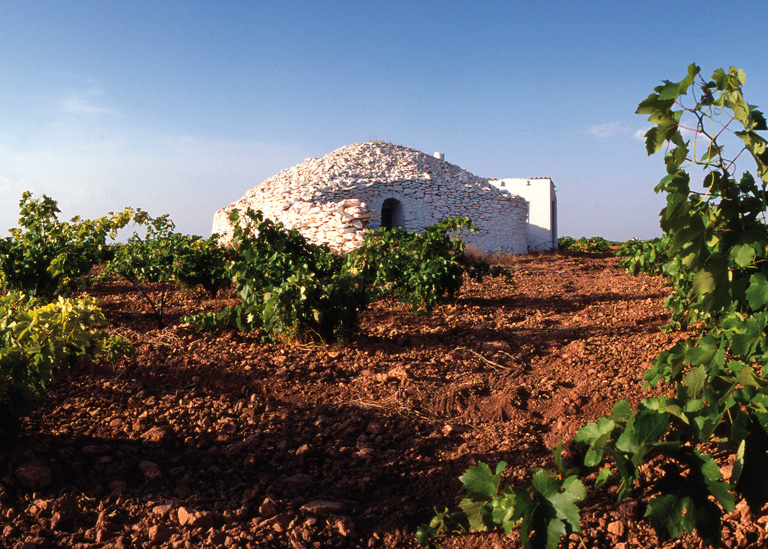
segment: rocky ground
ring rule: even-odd
[[[495,279],[467,284],[457,299],[425,316],[413,316],[408,308],[378,301],[364,314],[361,337],[347,346],[262,344],[259,334],[200,333],[177,322],[182,313],[218,309],[232,298],[211,299],[203,292],[171,293],[166,328],[160,329],[141,313],[149,308],[129,286],[117,283],[91,288],[90,294],[100,299],[112,330],[133,342],[135,354],[116,363],[76,364],[52,385],[50,406],[26,420],[21,438],[3,441],[0,450],[0,546],[12,548],[77,547],[414,547],[415,526],[429,519],[432,507],[451,505],[461,488],[457,477],[475,462],[509,462],[506,482],[520,482],[532,468],[551,465],[550,447],[567,440],[584,424],[609,412],[615,401],[643,399],[639,379],[656,353],[683,336],[658,330],[669,318],[661,304],[668,291],[661,279],[624,274],[613,257],[545,255],[519,257],[510,262],[516,283],[513,287]],[[582,514],[583,533],[565,539],[561,547],[656,547],[657,539],[642,519],[644,500],[630,498],[617,505],[607,488],[586,501]],[[767,517],[751,517],[742,505],[725,522],[725,547],[763,547]],[[449,547],[520,547],[515,533],[509,537],[485,536],[445,544]],[[663,547],[699,547],[697,540],[686,538]]]

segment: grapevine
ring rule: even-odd
[[[648,500],[645,514],[661,541],[695,532],[706,544],[720,545],[722,516],[734,509],[737,498],[743,498],[754,513],[768,501],[768,483],[763,472],[768,468],[768,271],[768,228],[766,224],[766,185],[768,181],[768,143],[758,132],[768,129],[762,113],[743,99],[742,87],[746,80],[744,72],[734,67],[716,70],[709,81],[700,76],[700,68],[692,63],[685,78],[678,82],[665,81],[636,109],[654,125],[645,135],[648,155],[663,151],[667,174],[654,189],[666,194],[666,205],[659,217],[665,241],[625,248],[625,266],[636,271],[664,271],[674,291],[666,303],[672,310],[674,323],[698,327],[698,334],[661,353],[644,376],[645,387],[668,384],[667,396],[646,399],[633,411],[625,400],[616,404],[611,414],[581,428],[574,440],[586,447],[581,475],[602,466],[592,489],[616,481],[618,499],[642,491]],[[489,491],[481,507],[487,510],[504,509],[503,513],[487,511],[482,521],[472,520],[474,509],[461,504],[462,511],[437,513],[432,522],[419,528],[417,537],[424,546],[434,545],[443,535],[492,527],[506,531],[520,523],[523,546],[555,548],[566,530],[552,518],[535,523],[516,488]],[[713,443],[719,444],[719,459],[730,454],[735,462],[730,479],[723,478],[717,460],[707,453]],[[643,465],[660,459],[662,476],[653,483],[646,482]],[[752,157],[757,177],[746,171],[737,180],[734,174],[737,165]],[[702,188],[692,188],[690,172],[703,171]],[[733,154],[727,157],[724,144],[730,137],[737,146]],[[523,494],[536,494],[535,471]],[[477,490],[465,483],[469,499]],[[580,492],[571,503],[582,501],[587,494]],[[567,525],[576,533],[579,525],[567,520]],[[488,467],[470,469],[475,476]],[[518,521],[499,520],[511,516]]]

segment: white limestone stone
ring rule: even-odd
[[[527,249],[526,229],[529,204],[522,198],[496,188],[487,179],[476,176],[457,166],[410,148],[379,142],[368,142],[343,147],[319,159],[311,158],[270,178],[246,192],[241,199],[218,211],[214,217],[213,232],[219,233],[225,242],[232,238],[228,215],[233,208],[261,210],[266,217],[282,222],[288,229],[296,229],[313,242],[329,242],[332,248],[340,252],[348,251],[362,242],[363,233],[367,228],[376,229],[380,227],[382,207],[388,199],[396,201],[397,212],[393,211],[393,223],[406,229],[419,231],[428,225],[446,217],[469,216],[479,233],[461,235],[468,242],[487,252],[525,253]]]

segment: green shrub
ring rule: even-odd
[[[346,340],[356,333],[359,327],[359,313],[367,306],[368,300],[364,286],[352,275],[342,270],[343,259],[334,255],[328,247],[312,245],[296,230],[288,231],[280,224],[264,218],[261,212],[247,211],[241,219],[239,210],[233,210],[230,219],[234,228],[232,243],[235,255],[229,262],[229,271],[241,300],[239,304],[216,313],[190,316],[183,319],[204,328],[227,325],[246,331],[262,328],[268,340],[293,340],[314,339],[323,341]]]
[[[594,237],[582,237],[578,239],[568,236],[558,237],[558,249],[565,251],[572,251],[586,253],[600,253],[609,252],[611,243],[603,238],[598,236]]]
[[[110,357],[129,348],[128,342],[119,338],[110,339],[105,332],[96,328],[105,321],[94,299],[59,298],[47,305],[36,299],[17,292],[6,292],[0,299],[0,433],[4,434],[16,430],[20,418],[28,414],[45,402],[47,388],[58,370],[67,366],[77,357],[95,356],[105,353]]]
[[[631,274],[636,275],[640,273],[651,275],[657,275],[662,274],[664,265],[669,261],[668,249],[669,247],[669,238],[665,236],[662,238],[657,238],[650,240],[631,240],[626,242],[616,251],[616,255],[622,258],[619,263],[621,267],[625,269]]]
[[[139,209],[134,216],[135,222],[147,228],[144,238],[135,232],[126,243],[115,246],[112,250],[112,257],[99,276],[100,280],[122,277],[134,286],[149,304],[159,327],[163,325],[165,302],[168,290],[175,284],[187,287],[203,286],[211,295],[232,284],[226,263],[232,253],[218,245],[218,234],[205,239],[198,236],[183,235],[174,232],[175,225],[167,214],[154,218]],[[160,287],[160,301],[152,298],[141,284],[158,283]]]
[[[113,213],[95,220],[82,220],[77,216],[69,222],[60,222],[56,216],[60,211],[55,201],[45,195],[36,200],[29,192],[24,192],[20,204],[19,228],[11,229],[11,236],[0,239],[0,280],[5,291],[18,290],[46,301],[54,300],[59,295],[67,296],[72,292],[85,286],[85,277],[93,266],[103,260],[108,248],[106,241],[107,236],[114,238],[117,230],[125,226],[133,216],[130,208],[119,214]]]
[[[268,339],[302,340],[307,338],[324,341],[347,340],[359,330],[359,315],[374,297],[390,295],[413,306],[414,311],[426,311],[457,292],[462,285],[464,273],[477,279],[486,274],[509,276],[507,271],[466,257],[462,240],[448,234],[472,226],[468,218],[449,219],[427,228],[421,234],[395,229],[367,233],[362,247],[344,258],[333,254],[328,247],[312,245],[296,230],[288,231],[280,224],[264,218],[261,212],[246,211],[244,218],[234,209],[230,218],[234,228],[232,243],[235,256],[229,263],[229,269],[242,303],[218,312],[191,316],[183,319],[205,329],[229,325],[241,330],[263,329]]]
[[[428,227],[421,233],[411,232],[398,228],[387,229],[367,233],[362,246],[348,255],[345,269],[356,276],[360,275],[374,297],[389,295],[404,303],[410,304],[416,312],[428,311],[441,302],[454,296],[462,286],[465,273],[478,280],[485,274],[509,276],[503,268],[491,268],[486,262],[470,258],[465,252],[464,242],[455,234],[462,230],[473,230],[470,219],[457,217],[444,220]]]

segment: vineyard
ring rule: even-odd
[[[99,300],[111,333],[123,336],[136,348],[132,357],[77,364],[61,373],[50,389],[50,404],[24,422],[24,435],[0,454],[3,475],[0,514],[9,526],[0,532],[11,547],[19,540],[48,540],[59,546],[97,546],[97,542],[128,546],[172,545],[186,539],[196,547],[230,538],[233,547],[417,547],[413,533],[434,506],[449,504],[460,489],[459,476],[478,461],[508,461],[508,480],[524,478],[530,468],[551,464],[550,447],[571,437],[581,425],[605,415],[621,397],[637,403],[642,395],[639,379],[650,357],[681,337],[658,330],[670,317],[660,304],[668,292],[661,278],[627,276],[613,257],[551,255],[517,259],[511,266],[515,285],[496,278],[467,282],[456,300],[420,317],[390,299],[375,302],[361,317],[360,336],[346,346],[264,343],[260,333],[203,333],[178,323],[179,317],[236,303],[231,291],[212,298],[204,289],[168,292],[164,328],[158,329],[149,304],[126,280],[91,286],[87,294]],[[640,501],[621,506],[602,496],[604,507],[584,513],[586,546],[613,547],[613,543],[632,539],[653,546],[652,530],[634,517]],[[26,487],[18,469],[35,471],[34,464],[44,464],[51,472],[50,485]],[[199,524],[180,525],[178,512],[181,507],[200,513]],[[607,525],[628,521],[621,536],[605,536]],[[310,512],[302,507],[314,501],[331,501],[325,512]],[[153,284],[149,295],[159,299],[161,286]],[[736,516],[732,531],[743,529]]]
[[[614,257],[603,238],[561,239],[562,254],[481,259],[467,252],[459,235],[474,228],[468,218],[447,219],[417,234],[395,229],[367,233],[362,248],[340,257],[254,212],[232,210],[233,245],[176,233],[171,219],[131,208],[94,220],[60,221],[55,200],[23,194],[18,228],[0,242],[0,335],[0,541],[13,547],[328,547],[638,547],[763,546],[768,515],[768,392],[764,369],[768,359],[768,231],[765,218],[768,163],[763,115],[743,98],[744,72],[717,70],[708,81],[693,64],[684,80],[660,84],[638,109],[654,126],[645,134],[648,154],[663,151],[667,174],[655,189],[668,199],[661,216],[663,239],[625,242]],[[114,244],[114,235],[131,224],[138,229],[126,243]],[[758,174],[732,175],[747,160]]]

